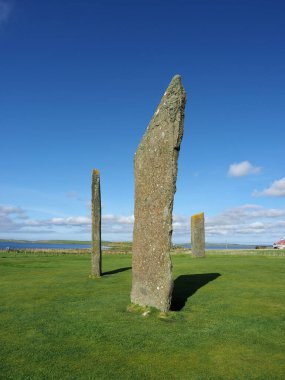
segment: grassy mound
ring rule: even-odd
[[[0,379],[201,379],[285,379],[285,328],[284,324],[285,306],[284,294],[285,284],[285,257],[226,255],[210,255],[204,259],[192,259],[187,255],[173,255],[174,285],[172,311],[164,314],[150,308],[141,308],[130,305],[131,269],[131,255],[103,255],[104,276],[99,279],[89,279],[90,259],[87,254],[54,256],[50,255],[20,255],[1,252],[0,257],[1,314]]]

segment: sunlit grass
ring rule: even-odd
[[[285,302],[284,298],[285,280],[285,258],[270,256],[230,256],[210,254],[204,259],[192,259],[187,255],[173,255],[173,272],[175,280],[173,310],[165,316],[153,309],[143,317],[144,310],[127,311],[131,285],[131,255],[103,255],[103,269],[106,275],[99,279],[90,279],[90,259],[88,255],[22,255],[3,252],[0,256],[1,314],[0,379],[267,379],[285,379]]]

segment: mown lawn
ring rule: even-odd
[[[165,318],[161,318],[158,312],[154,311],[147,317],[126,311],[131,287],[131,255],[105,255],[103,259],[105,275],[101,279],[94,280],[89,278],[90,262],[88,255],[23,255],[1,252],[0,257],[1,330],[0,341],[0,379],[202,379],[285,379],[285,257],[208,255],[207,259],[192,259],[187,255],[176,255],[172,258],[175,282],[172,312]]]

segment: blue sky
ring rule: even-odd
[[[171,78],[180,73],[187,95],[184,131],[179,160],[177,187],[174,204],[173,242],[188,242],[190,238],[189,218],[193,214],[204,210],[206,218],[206,240],[210,242],[269,243],[285,237],[285,182],[284,159],[285,125],[285,47],[284,0],[193,0],[73,1],[0,0],[0,123],[1,135],[0,170],[0,238],[43,239],[90,239],[90,201],[92,168],[100,169],[103,213],[102,238],[109,240],[130,240],[132,236],[134,192],[133,157],[142,136]]]

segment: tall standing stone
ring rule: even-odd
[[[99,277],[101,276],[102,270],[101,247],[101,204],[100,183],[100,179],[99,170],[95,169],[92,173],[92,244],[91,263],[92,267],[91,272],[92,276]]]
[[[132,269],[133,275],[131,297],[132,303],[144,306],[151,306],[164,311],[169,310],[173,285],[170,254],[172,230],[172,220],[173,200],[176,189],[177,163],[181,140],[183,135],[184,113],[186,94],[182,85],[180,76],[176,75],[172,80],[151,120],[149,125],[139,145],[135,155],[135,218],[133,240],[133,254]]]
[[[192,256],[195,257],[205,257],[205,228],[204,217],[204,213],[198,213],[200,214],[196,214],[191,217],[191,246]]]

